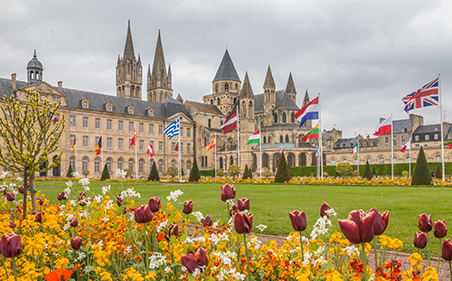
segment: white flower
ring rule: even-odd
[[[197,221],[200,222],[202,218],[203,219],[204,218],[203,214],[201,212],[197,211],[198,212],[194,212],[191,214],[195,216]]]
[[[174,191],[170,192],[170,196],[167,197],[167,200],[170,201],[171,201],[171,199],[175,201],[176,203],[178,198],[178,197],[182,195],[184,193],[180,190],[175,190],[177,191],[172,192]]]
[[[110,190],[110,185],[106,186],[104,186],[102,187],[102,191],[103,195],[107,195],[105,194],[108,193]]]
[[[160,253],[155,253],[149,257],[150,262],[149,267],[152,271],[153,270],[161,266],[166,264],[166,256],[165,256]],[[166,271],[166,268],[165,269]]]
[[[140,198],[141,196],[141,194],[135,191],[134,188],[130,188],[120,193],[123,199],[132,198],[130,197],[135,197]]]
[[[98,202],[99,204],[101,202],[102,196],[100,195],[96,195],[98,196],[93,197],[93,200]]]
[[[16,179],[16,181],[23,181],[23,178],[18,176]]]
[[[162,222],[161,222],[159,226],[158,226],[156,230],[157,232],[158,233],[164,230],[165,228],[166,230],[167,223],[168,221],[167,220]]]
[[[88,178],[83,178],[79,180],[79,183],[83,185],[81,186],[86,186],[90,184],[90,182]]]
[[[337,217],[337,214],[334,209],[331,208],[331,209],[325,211],[325,213],[331,215],[335,217]]]
[[[68,181],[67,183],[66,181],[66,185],[68,188],[72,187],[73,184],[72,181]]]
[[[7,177],[9,172],[8,171],[4,171],[0,176],[0,178],[6,178]]]
[[[84,190],[87,192],[91,191],[90,190],[89,186],[84,186]]]
[[[262,224],[259,225],[255,227],[258,228],[262,233],[267,227],[267,226]]]
[[[78,172],[73,172],[72,175],[72,177],[77,179],[82,177],[81,176]]]
[[[235,203],[234,204],[234,199],[229,199],[224,202],[230,206],[234,205]]]
[[[164,270],[167,275],[170,271],[171,273],[171,268],[169,267],[165,267],[165,269]]]
[[[121,169],[118,169],[115,171],[114,178],[122,179],[125,179],[127,174],[126,172]]]

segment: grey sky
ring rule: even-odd
[[[37,49],[37,54],[44,67],[44,80],[53,85],[62,80],[65,87],[115,95],[115,69],[118,55],[123,55],[128,20],[130,19],[135,53],[140,55],[146,75],[148,63],[152,63],[159,28],[161,33],[166,62],[172,66],[174,98],[179,92],[184,99],[201,101],[203,95],[211,93],[211,83],[227,46],[241,80],[247,71],[255,94],[262,93],[267,66],[271,66],[277,89],[284,89],[291,71],[298,92],[297,103],[300,107],[306,88],[311,98],[321,92],[322,128],[330,129],[334,126],[344,131],[344,137],[353,137],[355,133],[372,134],[380,117],[387,117],[394,112],[394,119],[407,118],[401,98],[433,79],[441,72],[441,87],[446,121],[452,121],[452,50],[452,1],[191,1],[0,1],[0,77],[8,78],[13,73],[17,73],[19,80],[26,80],[26,65],[33,55],[33,49]],[[440,114],[437,107],[411,111],[424,116],[425,124],[439,123]]]

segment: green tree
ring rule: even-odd
[[[250,171],[246,163],[245,169],[243,174],[242,179],[247,179],[251,178],[250,173]]]
[[[375,167],[376,166],[372,167],[372,175],[373,177],[377,177],[377,175]]]
[[[152,162],[152,165],[148,178],[149,181],[158,181],[160,180],[158,170],[157,172],[157,168],[155,162]]]
[[[181,177],[184,177],[184,170],[185,169],[181,168]]]
[[[432,179],[428,165],[425,156],[424,151],[422,146],[421,146],[412,177],[411,185],[432,185]]]
[[[365,169],[364,170],[363,174],[363,178],[367,178],[365,179],[371,180],[373,176],[371,170],[370,166],[368,161],[366,161]]]
[[[173,178],[177,176],[178,176],[178,169],[177,167],[173,167],[171,166],[167,168],[167,175],[169,175]]]
[[[442,174],[441,167],[438,165],[436,169],[435,176],[437,179],[442,179]]]
[[[107,164],[105,164],[103,170],[101,177],[101,181],[103,181],[107,179],[110,179],[109,170],[108,172]]]
[[[228,172],[229,176],[232,176],[235,181],[235,177],[240,174],[241,170],[239,166],[233,164],[228,167]]]
[[[286,161],[285,156],[283,151],[280,157],[276,173],[275,177],[274,182],[283,183],[286,181],[288,181],[291,179],[289,167]]]
[[[272,176],[273,174],[269,169],[265,167],[263,171],[262,172],[262,176],[266,178],[268,178]]]
[[[72,165],[69,165],[68,170],[66,176],[66,177],[70,178],[74,177],[72,176],[73,170],[72,169]]]
[[[350,163],[346,162],[338,162],[336,166],[336,172],[339,173],[342,177],[346,176],[352,172],[353,170],[353,168]]]
[[[193,163],[191,171],[190,170],[189,182],[195,182],[199,181],[200,177],[200,175],[197,163],[196,158],[195,158]]]
[[[221,170],[217,170],[217,174],[216,172],[217,176],[221,177],[224,176],[224,171],[220,169]]]
[[[3,144],[0,148],[0,165],[6,169],[13,172],[17,172],[24,175],[23,219],[27,214],[26,208],[28,191],[26,187],[28,183],[32,205],[32,210],[37,212],[36,193],[34,186],[34,178],[36,172],[44,172],[58,166],[62,155],[63,151],[53,154],[57,150],[59,146],[58,142],[63,132],[65,120],[62,113],[58,121],[54,121],[54,117],[61,103],[51,102],[46,98],[41,99],[39,92],[28,90],[27,98],[23,101],[18,100],[17,95],[13,95],[9,98],[4,96],[5,105],[0,107],[2,113],[0,117],[0,136],[3,140]],[[54,160],[50,163],[50,159]]]

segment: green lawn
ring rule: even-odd
[[[452,209],[450,199],[452,195],[452,189],[445,188],[377,186],[373,187],[351,186],[323,186],[264,184],[236,184],[236,198],[250,198],[251,211],[254,215],[253,226],[263,224],[269,226],[263,233],[283,235],[289,233],[292,229],[288,214],[292,210],[306,211],[308,226],[305,235],[309,235],[313,225],[318,218],[321,203],[325,201],[337,212],[338,218],[345,219],[350,211],[357,209],[362,209],[366,211],[373,207],[377,208],[381,212],[386,210],[390,211],[389,225],[385,234],[393,238],[400,238],[404,243],[406,251],[414,251],[413,244],[414,234],[418,231],[417,224],[417,216],[422,213],[431,214],[433,222],[440,219],[445,219],[447,224],[452,221]],[[155,196],[160,197],[164,209],[170,192],[179,189],[184,192],[175,205],[181,211],[184,200],[193,200],[194,211],[200,211],[205,215],[210,214],[214,220],[228,218],[227,207],[220,199],[221,184],[183,184],[177,185],[140,182],[124,182],[124,188],[133,187],[142,195],[135,205],[146,204],[149,198]],[[36,182],[36,188],[42,191],[52,203],[58,202],[56,197],[65,187],[65,183],[61,181],[52,181],[48,182]],[[103,185],[111,185],[116,188],[116,194],[121,190],[121,183],[115,182],[92,182],[90,186],[92,191],[98,194]],[[433,235],[433,230],[429,235],[434,252],[438,251],[438,240]],[[333,219],[333,230],[339,230],[337,221]],[[451,238],[450,234],[445,238]]]

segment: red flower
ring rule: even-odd
[[[12,193],[7,193],[6,195],[7,201],[11,201],[10,202],[15,200],[15,195]]]
[[[44,204],[44,199],[43,199],[40,197],[36,198],[36,199],[41,206]]]
[[[431,215],[428,215],[428,217],[425,213],[423,214],[418,216],[418,226],[419,230],[426,233],[431,231],[433,227],[432,224]]]
[[[442,238],[446,236],[447,232],[447,228],[445,224],[445,220],[439,220],[434,223],[434,236],[438,238]]]
[[[452,259],[452,243],[450,239],[445,239],[442,246],[442,258],[447,261],[451,261]]]
[[[1,237],[0,240],[0,252],[3,256],[7,258],[19,256],[22,252],[21,243],[21,239],[20,235],[13,233],[9,233],[11,234],[6,234]]]
[[[236,191],[234,186],[232,184],[232,186],[227,183],[225,185],[220,188],[222,188],[221,195],[221,200],[225,202],[230,199],[235,199],[235,197]]]
[[[142,205],[140,206],[134,210],[134,220],[138,223],[146,223],[152,220],[153,219],[153,215],[148,205]]]
[[[199,247],[196,249],[195,256],[198,261],[200,266],[207,266],[209,262],[207,255],[205,251],[202,247]]]
[[[18,186],[17,188],[19,193],[22,194],[24,194],[24,187],[22,186]]]
[[[166,226],[165,235],[166,240],[169,241],[172,235],[173,236],[179,237],[180,234],[178,224],[174,222],[171,224]]]
[[[154,213],[159,211],[160,207],[160,198],[158,197],[153,197],[149,199],[149,203],[148,204],[150,208],[151,212],[153,212]]]
[[[183,213],[187,215],[191,214],[193,210],[193,204],[192,200],[189,200],[184,202]]]
[[[300,231],[300,232],[305,230],[307,226],[307,222],[305,212],[301,212],[297,210],[296,210],[292,212],[289,212],[289,216],[293,227],[295,231]]]
[[[238,206],[235,204],[231,205],[229,207],[229,212],[230,216],[234,216],[232,215],[235,214],[238,210]]]
[[[375,212],[374,229],[374,235],[379,235],[383,234],[386,229],[388,224],[389,212],[388,210],[381,214],[379,212],[376,208],[373,208],[369,210],[368,213],[372,211]]]
[[[81,201],[86,198],[86,192],[85,191],[81,191],[78,197],[78,200]]]
[[[252,229],[252,224],[253,214],[247,214],[247,215],[239,213],[236,213],[234,216],[234,227],[237,233],[239,234],[243,234],[250,233]]]
[[[422,249],[426,247],[428,239],[427,234],[423,232],[419,232],[415,234],[414,242],[414,246],[417,248]]]
[[[187,253],[182,256],[180,260],[182,265],[186,267],[188,272],[191,273],[193,273],[198,267],[198,261],[193,251],[188,251]]]
[[[45,276],[44,279],[48,281],[60,281],[62,280],[61,276],[63,275],[65,281],[69,279],[71,276],[73,272],[72,270],[62,269],[56,269]]]
[[[70,226],[73,227],[77,227],[78,225],[78,221],[76,217],[75,217],[71,219],[70,222]]]
[[[67,196],[65,192],[63,191],[62,193],[57,195],[58,200],[62,201],[60,200],[66,200],[67,198]]]
[[[351,212],[346,220],[338,220],[341,230],[346,237],[351,243],[355,244],[368,243],[372,241],[374,236],[374,226],[375,212],[371,212],[367,214],[362,210],[356,210]]]
[[[81,237],[79,236],[72,236],[71,239],[70,244],[72,248],[73,249],[75,250],[79,250],[81,246]]]
[[[42,216],[40,212],[32,212],[31,214],[35,216],[35,222],[42,223]]]
[[[17,225],[13,222],[8,222],[8,226],[11,228],[15,228],[16,226]]]
[[[329,214],[325,212],[328,210],[330,210],[330,206],[325,202],[323,202],[320,209],[320,216],[322,217],[326,216],[329,217]]]
[[[122,205],[123,199],[121,194],[119,194],[116,196],[118,208],[119,207]]]
[[[237,203],[238,209],[238,210],[242,211],[246,210],[250,210],[250,199],[248,198],[241,198],[243,199],[238,199],[238,205]]]
[[[210,215],[207,215],[205,218],[201,219],[201,224],[202,222],[203,226],[211,226],[212,224],[212,219]]]

